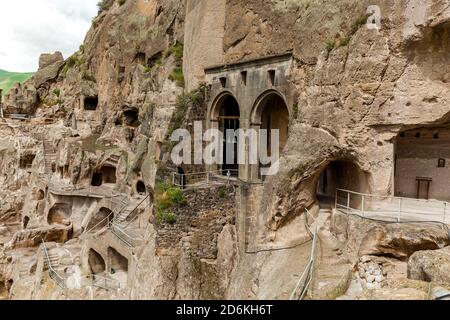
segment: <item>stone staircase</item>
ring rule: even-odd
[[[312,286],[311,293],[314,299],[328,300],[332,300],[343,294],[347,289],[352,276],[352,267],[347,260],[339,255],[339,247],[331,234],[329,228],[331,222],[332,208],[325,207],[320,209],[317,221],[319,228],[318,233],[319,237],[318,252]]]
[[[143,207],[143,204],[140,203],[147,197],[140,196],[134,198],[129,201],[127,206],[116,215],[113,222],[117,225],[124,226],[130,221],[126,221],[130,216],[130,215],[135,213],[134,211],[136,210],[138,206]]]
[[[48,174],[52,174],[53,172],[53,164],[56,163],[56,152],[51,141],[50,141],[44,137],[42,137],[43,148],[45,165],[45,173]]]
[[[63,267],[60,266],[60,257],[57,252],[57,248],[48,248],[44,242],[43,245],[43,253],[44,257],[43,271],[48,271],[50,277],[56,284],[62,288],[66,288],[66,280],[64,277],[64,272]]]

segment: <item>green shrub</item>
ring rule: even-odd
[[[327,40],[325,44],[325,48],[328,53],[330,53],[335,47],[335,41],[333,40]]]
[[[174,46],[170,47],[164,54],[164,58],[166,58],[172,55],[174,56],[177,66],[181,66],[182,64],[184,51],[184,47],[183,44],[177,42]]]
[[[119,5],[120,6],[121,6],[126,3],[126,0],[117,0],[117,2]]]
[[[170,186],[166,184],[157,185],[157,196],[156,207],[158,212],[162,212],[166,210],[175,206],[183,206],[187,204],[187,201],[182,192],[182,190],[174,186]]]
[[[163,211],[164,212],[159,212],[156,217],[157,219],[158,224],[165,223],[171,224],[175,224],[177,221],[177,216],[176,214],[171,212],[167,212]]]
[[[59,99],[61,92],[62,91],[58,88],[55,88],[53,91],[54,95],[56,95]]]
[[[177,86],[182,87],[186,86],[185,85],[185,83],[183,71],[181,67],[176,67],[169,76],[169,79],[172,81],[176,82]]]
[[[218,194],[219,198],[223,198],[222,199],[226,197],[227,194],[226,189],[225,187],[220,187],[218,191]]]

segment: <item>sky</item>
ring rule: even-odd
[[[52,53],[60,50],[66,58],[75,52],[83,42],[84,38],[92,23],[92,19],[97,13],[97,0],[0,0],[0,69],[13,72],[33,72],[37,70],[40,53]]]

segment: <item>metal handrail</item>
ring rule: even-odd
[[[118,224],[110,223],[109,228],[114,235],[120,240],[128,246],[130,247],[134,247],[136,243],[143,240],[143,237],[141,238],[134,237],[125,232],[127,230],[123,230],[120,226],[116,225]]]
[[[42,241],[43,247],[45,255],[47,262],[47,266],[49,270],[49,275],[52,280],[59,286],[63,289],[67,288],[66,287],[66,279],[57,272],[53,267],[49,256],[47,246],[43,239]]]
[[[416,199],[401,197],[373,195],[361,193],[343,189],[336,189],[335,202],[335,208],[348,213],[355,213],[360,216],[367,217],[371,214],[380,215],[388,213],[390,219],[398,220],[396,222],[434,222],[448,224],[447,219],[447,213],[450,203],[444,201],[420,199]],[[428,207],[422,211],[419,209],[410,209],[415,205],[425,205]],[[352,204],[352,196],[359,200],[358,205]],[[390,203],[396,204],[393,206],[389,206]]]
[[[188,181],[185,179],[191,177],[196,177],[200,176],[205,175],[205,180],[200,181],[209,185],[211,182],[211,178],[226,178],[227,184],[230,182],[233,177],[231,173],[238,173],[239,175],[239,170],[233,169],[228,170],[216,170],[201,172],[182,174],[175,172],[172,173],[172,184],[178,187],[185,187],[183,188],[199,186],[196,184],[188,184],[184,182]],[[182,182],[177,184],[176,177],[179,177]],[[226,176],[220,175],[224,172],[228,172]]]
[[[315,226],[314,232],[311,232],[311,228],[308,224],[308,215],[312,216],[309,211],[305,208],[305,214],[306,216],[305,221],[305,225],[307,230],[313,238],[312,246],[310,258],[306,267],[304,271],[298,281],[290,297],[290,300],[303,300],[308,292],[310,286],[312,282],[314,274],[314,270],[317,252],[318,236],[318,225]],[[300,291],[300,295],[297,294],[302,284],[304,284],[302,289]]]
[[[127,218],[133,214],[150,196],[150,194],[148,194],[132,211],[128,214]],[[117,221],[119,214],[114,218],[116,219],[113,219],[113,222]],[[127,206],[129,205],[128,203]]]
[[[111,213],[97,224],[93,227],[88,230],[83,232],[83,234],[88,233],[95,229],[100,225],[105,222],[108,221],[108,227],[109,225],[109,218],[113,215],[114,217],[115,213],[114,210],[111,210]],[[126,203],[121,209],[117,214],[118,216],[128,205],[128,203]]]

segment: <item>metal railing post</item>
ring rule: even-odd
[[[403,201],[402,200],[404,199],[400,198],[399,199],[399,209],[398,222],[401,222],[402,209],[402,205]]]
[[[210,172],[207,172],[207,184],[209,187],[210,181]]]
[[[338,190],[336,187],[335,196],[335,208],[337,211],[338,203]]]
[[[362,216],[365,217],[365,195],[362,195]]]
[[[347,192],[347,212],[349,215],[350,211],[350,192]]]
[[[174,172],[173,171],[172,176],[173,185],[175,185],[175,177],[176,173]]]
[[[446,224],[446,218],[447,204],[449,203],[445,202],[444,203],[444,212],[443,219],[443,223]]]

